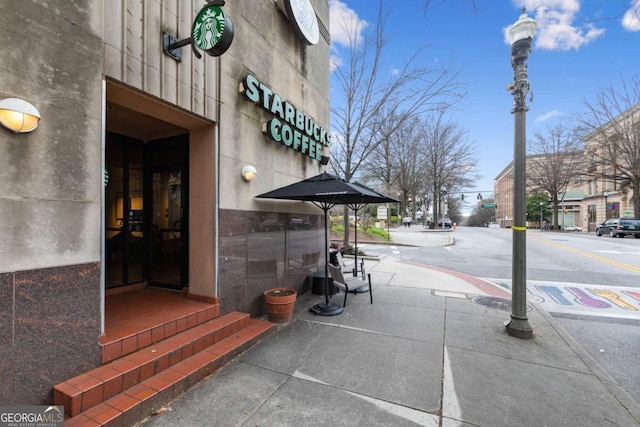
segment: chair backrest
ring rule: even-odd
[[[311,253],[307,253],[303,254],[302,261],[302,268],[317,268],[320,252],[318,251],[319,252]]]
[[[345,263],[341,253],[342,252],[338,251],[336,253],[336,260],[338,264],[339,267],[343,268],[345,267]]]
[[[345,281],[341,268],[333,265],[332,264],[328,264],[328,266],[330,273],[332,280],[333,278],[334,284],[337,282],[342,285],[346,282]]]

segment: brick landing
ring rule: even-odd
[[[114,328],[108,329],[103,348],[119,348],[120,356],[116,350],[108,350],[103,355],[104,364],[96,369],[77,376],[54,386],[54,405],[65,405],[65,426],[128,426],[136,423],[186,390],[253,345],[263,336],[269,333],[275,325],[269,322],[252,319],[245,313],[233,312],[220,317],[210,318],[219,314],[219,306],[203,303],[194,305],[190,303],[176,305],[171,310],[174,314],[173,318],[167,318],[165,314],[158,318],[158,307],[168,305],[156,300],[154,315],[141,315],[121,323],[122,329],[117,335]],[[135,337],[135,347],[126,341]]]

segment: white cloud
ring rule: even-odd
[[[350,9],[347,5],[339,0],[329,0],[330,20],[330,30],[332,42],[347,47],[351,45],[353,40],[357,45],[362,39],[362,33],[370,23],[361,19],[354,10]]]
[[[542,123],[547,121],[555,117],[560,116],[564,114],[557,110],[552,110],[540,116],[539,116],[535,119],[535,123]]]
[[[330,50],[330,70],[332,71],[338,67],[343,63],[338,47],[341,46],[349,48],[352,44],[357,45],[363,38],[363,32],[369,24],[360,18],[355,11],[351,9],[344,3],[339,0],[329,0],[330,16],[330,32],[332,44]]]
[[[640,31],[640,0],[635,0],[631,5],[624,15],[622,21],[622,25],[625,30],[633,32]]]
[[[603,35],[607,31],[592,24],[581,25],[575,21],[581,6],[581,0],[513,0],[518,7],[526,6],[529,15],[533,17],[538,25],[534,39],[535,46],[539,49],[565,51],[579,48],[590,43]],[[505,38],[508,44],[508,30],[507,26],[504,30]]]

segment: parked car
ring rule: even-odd
[[[624,237],[628,235],[634,235],[635,238],[640,238],[640,219],[632,218],[610,218],[596,227],[596,235],[601,236],[607,234],[611,237]]]
[[[280,221],[272,219],[268,219],[259,224],[259,229],[261,231],[267,232],[274,231],[280,231],[284,230],[284,223]]]
[[[488,228],[500,228],[498,222],[490,222],[488,226]]]
[[[290,228],[295,230],[302,229],[311,229],[312,227],[311,223],[305,220],[296,217],[292,217],[289,222],[289,224]]]
[[[570,231],[581,232],[583,228],[575,225],[568,225],[564,227],[565,232],[566,231]]]
[[[452,223],[451,219],[447,218],[442,218],[438,220],[438,225],[439,227],[450,228],[452,227]]]

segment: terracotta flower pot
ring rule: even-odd
[[[283,323],[291,321],[293,315],[293,311],[297,293],[294,289],[288,288],[273,288],[265,291],[264,296],[268,311],[269,321],[276,323]]]

